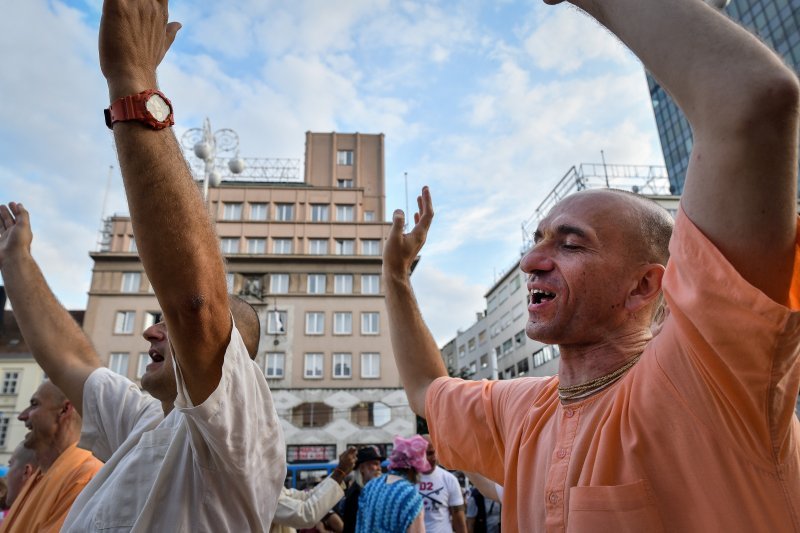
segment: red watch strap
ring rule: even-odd
[[[104,110],[106,126],[111,129],[116,122],[134,120],[139,121],[154,129],[162,129],[174,125],[174,120],[171,108],[171,102],[160,91],[153,89],[148,89],[137,94],[126,96],[119,98],[112,103],[110,107]],[[167,104],[170,108],[170,113],[164,121],[158,121],[146,112],[145,103],[149,97],[154,94],[158,94]]]

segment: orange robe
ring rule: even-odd
[[[44,474],[38,469],[26,483],[0,526],[0,533],[13,532],[59,532],[74,501],[81,491],[103,465],[88,451],[78,448],[74,444],[65,450]]]

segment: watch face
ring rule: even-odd
[[[170,113],[170,107],[159,94],[152,94],[147,100],[145,106],[147,110],[157,121],[162,122],[166,120]]]

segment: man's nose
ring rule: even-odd
[[[552,259],[546,247],[535,244],[522,258],[520,261],[520,269],[527,274],[534,274],[538,272],[545,272],[553,269],[553,264]]]

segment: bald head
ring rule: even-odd
[[[247,302],[235,295],[229,295],[229,304],[234,321],[239,332],[242,337],[251,359],[255,359],[257,355],[260,336],[260,323],[258,315],[254,308]]]

